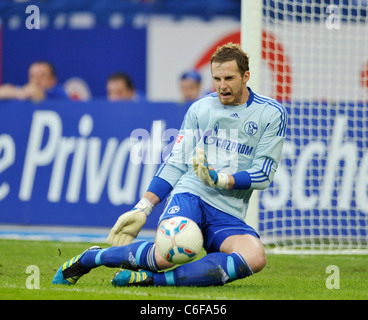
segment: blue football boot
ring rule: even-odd
[[[60,266],[55,275],[52,282],[54,284],[58,284],[71,285],[76,283],[80,277],[88,273],[90,269],[87,270],[82,267],[80,259],[81,259],[86,251],[93,250],[100,250],[101,248],[97,246],[92,246],[86,250],[82,253],[70,259]]]
[[[133,271],[125,269],[121,269],[121,271],[115,275],[115,276],[112,280],[111,279],[112,285],[121,287],[124,286],[152,286],[153,284],[153,273],[149,271],[143,270],[137,271]]]

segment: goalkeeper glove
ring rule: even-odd
[[[196,155],[193,159],[193,164],[194,170],[197,176],[201,179],[203,183],[214,188],[219,188],[228,189],[229,179],[228,175],[223,173],[217,173],[212,166],[209,166],[207,160],[204,150],[198,147],[196,149]]]
[[[152,211],[154,207],[148,199],[142,198],[132,210],[125,213],[120,216],[111,230],[106,241],[109,244],[113,246],[122,246],[130,244],[137,236],[143,226],[146,222],[146,218]]]

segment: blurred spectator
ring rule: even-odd
[[[137,99],[135,87],[130,77],[126,73],[118,72],[113,74],[108,78],[106,87],[107,93],[107,99],[110,101],[133,100],[134,101]]]
[[[46,61],[36,61],[29,66],[28,77],[28,83],[23,86],[18,86],[10,84],[5,84],[0,87],[0,99],[11,99],[40,101],[46,99],[69,99],[63,88],[57,84],[57,78],[55,69],[53,65]]]
[[[201,84],[201,78],[200,74],[196,71],[195,70],[191,70],[186,72],[181,75],[180,80],[180,87],[182,98],[185,102],[192,102],[200,98]]]

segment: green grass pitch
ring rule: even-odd
[[[0,240],[0,300],[16,299],[27,300],[75,299],[82,300],[116,300],[215,300],[256,299],[279,300],[333,300],[368,299],[368,257],[361,255],[348,256],[336,255],[268,255],[267,265],[263,271],[248,278],[236,281],[220,287],[131,287],[123,288],[113,287],[110,282],[117,270],[104,267],[92,270],[89,274],[81,278],[75,286],[52,285],[52,279],[56,271],[62,263],[90,246],[88,243],[75,243],[15,240]],[[339,270],[339,289],[327,289],[326,282],[337,285],[329,277],[338,274],[326,272],[327,267],[331,265],[337,266]],[[39,273],[39,289],[28,289],[27,285],[31,287],[35,284],[32,277],[37,273],[26,269],[32,265],[37,266]]]

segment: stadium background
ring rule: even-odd
[[[64,102],[47,101],[38,104],[7,101],[0,104],[0,224],[84,226],[110,227],[118,216],[136,203],[160,163],[134,164],[129,163],[129,152],[134,145],[129,139],[133,130],[137,128],[143,129],[145,147],[155,159],[161,159],[159,145],[164,152],[168,151],[188,105],[179,103],[179,76],[185,70],[197,68],[203,77],[203,92],[212,91],[208,61],[216,45],[230,41],[240,42],[240,1],[231,0],[225,1],[204,0],[196,1],[53,1],[23,2],[0,1],[1,29],[1,83],[24,84],[27,80],[27,68],[33,60],[50,60],[55,65],[59,80],[67,89],[74,101]],[[285,155],[277,182],[260,197],[260,231],[265,230],[261,220],[270,215],[290,214],[292,207],[302,211],[310,210],[312,216],[325,211],[317,194],[299,193],[299,199],[290,189],[294,162],[287,158],[291,153],[302,160],[304,146],[320,141],[326,145],[335,140],[338,148],[330,148],[328,157],[341,156],[338,150],[355,134],[348,129],[353,126],[339,116],[354,112],[349,103],[338,101],[349,101],[349,96],[360,97],[356,119],[366,119],[368,52],[360,52],[347,70],[337,60],[335,74],[348,73],[340,86],[321,77],[312,79],[308,75],[328,64],[321,58],[309,64],[298,51],[288,47],[287,35],[275,28],[271,31],[263,29],[263,73],[262,93],[282,101],[289,111],[300,115],[301,124],[309,116],[328,114],[333,123],[331,131],[307,136],[297,130],[288,129]],[[110,103],[105,100],[105,84],[108,76],[119,69],[130,74],[143,99],[139,102]],[[82,174],[77,180],[71,174],[74,159],[71,155],[63,169],[55,166],[56,143],[74,138],[76,142],[74,152],[83,144],[100,143],[100,150],[79,164]],[[362,226],[354,234],[360,237],[366,237],[368,198],[364,190],[352,190],[346,201],[334,201],[332,214],[343,209],[355,218],[345,222],[348,230],[350,224]],[[320,38],[319,52],[330,51],[334,40],[324,41],[334,31],[312,27],[326,20],[326,13],[320,10],[308,31],[302,28],[293,34],[302,39]],[[41,15],[41,30],[27,30],[25,7],[30,4],[38,5]],[[363,150],[368,147],[363,142],[359,149],[354,170],[362,179],[368,175],[363,169]],[[356,31],[352,28],[344,32],[345,50],[353,49]],[[108,171],[100,170],[109,144],[115,146],[110,158],[105,157],[110,164]],[[150,216],[145,228],[153,229],[160,211],[160,207]],[[311,183],[314,172],[304,172],[301,189]],[[326,109],[321,111],[311,108],[311,100],[326,102]],[[44,163],[37,165],[37,159],[47,147],[50,153]],[[356,121],[353,127],[362,129],[368,126],[366,121]],[[277,48],[279,55],[265,55],[268,48]],[[354,18],[366,17],[366,10],[353,13]],[[53,144],[50,138],[56,127],[60,129]],[[345,141],[338,137],[339,129],[347,132]],[[277,7],[281,1],[265,1],[268,5]],[[280,82],[276,85],[272,80],[275,75],[280,76]],[[314,84],[315,91],[309,90],[309,82],[320,81]],[[39,153],[30,153],[31,147],[38,146]],[[301,101],[296,105],[288,104],[291,99]],[[63,170],[62,178],[56,179],[58,170]],[[281,184],[283,192],[279,192],[275,184]],[[326,167],[327,155],[320,165]],[[277,16],[281,20],[287,17],[287,7],[284,16]],[[338,191],[336,185],[331,192],[336,195]],[[332,100],[336,106],[327,105]]]

